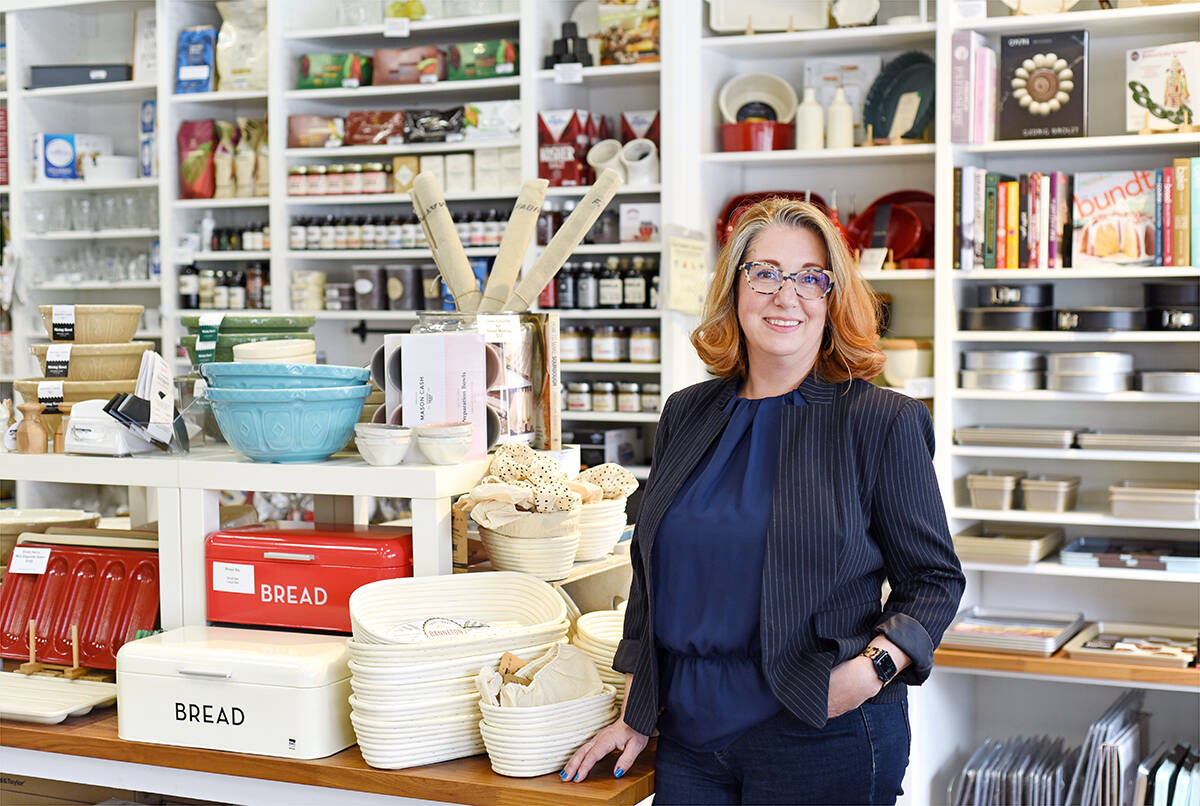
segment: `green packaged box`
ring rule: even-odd
[[[463,43],[452,45],[447,48],[447,80],[467,80],[485,78],[514,76],[519,72],[517,58],[518,49],[515,41],[507,39]]]
[[[373,65],[371,57],[357,53],[313,53],[300,56],[297,84],[297,89],[342,88],[353,88],[372,85]]]

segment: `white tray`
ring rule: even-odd
[[[26,675],[13,672],[0,672],[0,718],[47,724],[56,724],[71,716],[80,716],[89,712],[95,707],[102,707],[114,704],[117,698],[117,687],[115,683],[81,680],[72,680],[56,677]]]

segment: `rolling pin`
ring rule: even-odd
[[[416,214],[423,228],[434,259],[459,311],[474,312],[483,296],[464,250],[436,177],[427,171],[416,175],[410,194]]]
[[[546,179],[530,179],[523,184],[505,229],[478,311],[482,313],[496,313],[502,311],[513,290],[522,261],[535,231],[548,184]]]
[[[576,208],[567,218],[538,258],[520,282],[504,306],[504,310],[520,312],[527,311],[577,247],[623,183],[620,173],[607,168],[600,175]]]

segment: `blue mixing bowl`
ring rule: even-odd
[[[211,387],[226,389],[277,389],[341,387],[365,383],[370,375],[370,370],[360,367],[313,364],[245,363],[215,363],[201,364],[200,373]]]
[[[216,421],[227,442],[241,453],[255,461],[284,463],[323,460],[342,448],[350,439],[371,388],[367,383],[353,386],[285,389],[208,389],[207,394]]]

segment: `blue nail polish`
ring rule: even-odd
[[[575,776],[574,781],[575,782],[580,782],[582,779],[582,774],[580,773]]]
[[[617,768],[614,774],[616,778],[619,778],[623,776],[625,772],[626,771],[620,768]]]
[[[564,768],[564,770],[560,772],[560,779],[565,780],[567,776],[567,772]]]

